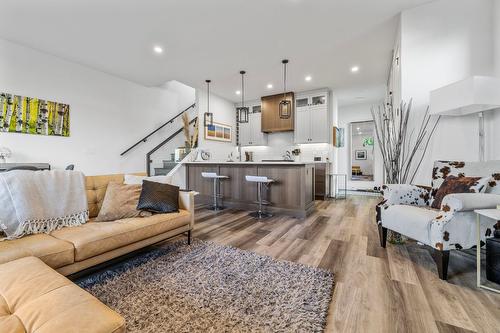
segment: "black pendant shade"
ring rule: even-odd
[[[211,80],[206,80],[207,88],[207,110],[204,114],[204,127],[214,126],[213,125],[213,113],[210,112],[210,84]]]
[[[291,117],[292,111],[292,104],[291,102],[288,98],[287,100],[286,89],[287,69],[287,65],[289,61],[287,59],[283,59],[285,60],[282,60],[283,68],[283,80],[284,84],[283,85],[284,89],[283,94],[284,95],[279,105],[279,117],[282,119],[288,119]]]
[[[242,94],[241,106],[237,108],[237,121],[240,123],[248,123],[249,119],[249,108],[244,106],[244,98],[245,94],[244,85],[244,76],[246,72],[244,71],[240,71],[242,84],[241,85],[241,96]]]

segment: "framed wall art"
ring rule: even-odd
[[[27,97],[6,93],[0,93],[0,132],[6,132],[26,134],[57,136],[70,137],[70,108],[68,104],[60,103],[37,98]]]
[[[365,150],[356,150],[355,153],[355,159],[358,160],[366,160],[367,158],[367,151]]]
[[[219,123],[213,122],[213,125],[208,125],[210,126],[205,127],[205,139],[208,140],[220,141],[227,142],[231,142],[232,140],[232,128],[231,126]]]

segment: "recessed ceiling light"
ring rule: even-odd
[[[360,129],[360,127],[357,127],[358,132]]]
[[[354,73],[359,71],[359,66],[354,66],[351,68],[351,72],[353,72]]]
[[[238,95],[242,94],[241,93],[241,91],[237,90],[235,93]]]
[[[267,88],[270,89],[274,88],[273,87],[273,85],[271,84],[267,84]]]
[[[163,53],[163,51],[162,47],[158,46],[154,46],[154,52],[158,54],[159,54]]]
[[[305,80],[309,82],[310,81],[312,80],[312,77],[308,75],[308,76],[305,77]]]

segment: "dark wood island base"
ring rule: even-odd
[[[220,175],[228,176],[229,178],[222,181],[220,187],[220,193],[223,198],[223,204],[227,207],[252,211],[256,210],[257,190],[256,184],[245,181],[245,175],[266,176],[274,180],[265,193],[264,198],[272,204],[265,208],[273,214],[278,214],[303,218],[309,215],[314,209],[315,163],[281,162],[276,163],[264,162],[228,162],[224,163],[218,162],[192,162],[186,164],[186,184],[188,189],[201,193],[196,198],[197,204],[210,204],[213,200],[213,182],[202,177],[201,172],[215,172]]]

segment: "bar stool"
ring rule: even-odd
[[[263,200],[263,187],[268,188],[269,184],[275,181],[265,176],[258,176],[246,175],[245,177],[246,181],[251,182],[257,183],[257,191],[258,201],[255,203],[258,203],[258,211],[251,213],[250,216],[260,219],[270,217],[273,215],[263,211],[263,205],[269,205],[270,202]]]
[[[218,174],[214,172],[202,172],[202,177],[205,178],[212,179],[213,181],[213,198],[214,200],[213,205],[208,208],[215,211],[218,211],[223,209],[226,207],[220,206],[219,207],[218,198],[222,198],[222,195],[219,193],[220,189],[220,181],[223,179],[227,179],[230,177],[220,175],[216,175]]]

